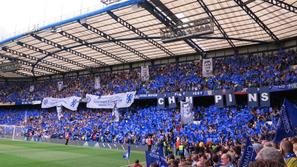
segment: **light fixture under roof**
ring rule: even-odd
[[[178,18],[183,22],[189,22],[190,20],[188,18],[187,19],[183,13],[180,13],[176,14],[177,19]]]

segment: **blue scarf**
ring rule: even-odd
[[[293,153],[288,153],[284,158],[286,161],[291,158],[295,157],[297,156]]]

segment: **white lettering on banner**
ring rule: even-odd
[[[72,97],[60,98],[55,98],[47,97],[49,98],[44,98],[42,102],[42,108],[49,108],[59,106],[63,106],[68,109],[74,111],[76,111],[78,106],[81,99],[81,97],[71,96]]]
[[[268,101],[269,100],[268,93],[261,93],[261,100],[264,101]]]
[[[114,108],[114,104],[116,104],[117,108],[126,108],[131,106],[134,101],[136,92],[134,91],[132,92],[120,93],[112,95],[99,96],[88,94],[86,95],[87,101],[87,108],[110,109]]]
[[[257,93],[252,93],[254,94],[249,93],[248,96],[248,101],[251,102],[257,102]]]
[[[171,104],[175,103],[175,97],[173,95],[172,97],[168,97],[168,103]]]
[[[164,98],[159,98],[158,100],[158,104],[164,104]]]
[[[215,103],[218,103],[221,99],[222,101],[222,95],[215,95]]]
[[[233,101],[232,94],[228,94],[229,99],[228,97],[228,99],[231,104]]]
[[[191,96],[186,96],[185,101],[189,101],[192,106],[193,103],[193,97]]]

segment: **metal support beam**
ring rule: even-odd
[[[297,7],[294,6],[287,3],[283,1],[277,0],[264,0],[262,1],[267,2],[271,4],[272,4],[281,8],[297,14]]]
[[[261,21],[258,17],[244,2],[240,0],[233,0],[251,17],[267,34],[275,41],[279,41],[278,37]]]
[[[90,61],[100,65],[101,66],[106,66],[107,64],[94,58],[90,57],[86,55],[71,49],[67,47],[54,42],[46,39],[35,34],[31,34],[31,36],[40,41],[45,43],[49,45],[51,45],[62,50],[70,53],[80,57],[82,58]]]
[[[155,7],[149,2],[147,1],[145,1],[140,4],[140,5],[150,13],[162,23],[166,26],[168,27],[172,27],[175,26],[176,23],[175,23],[171,20]],[[190,46],[197,52],[201,54],[201,55],[205,55],[206,54],[205,51],[194,42],[190,39],[185,39],[184,41]],[[178,32],[178,30],[175,31]]]
[[[235,44],[230,39],[228,35],[219,23],[217,19],[214,16],[207,6],[203,1],[204,0],[197,0],[197,1],[206,13],[212,20],[225,39],[226,39],[230,46],[235,50],[237,50]]]
[[[175,56],[172,52],[154,40],[152,39],[147,39],[148,37],[148,35],[147,35],[135,27],[119,17],[112,12],[110,11],[108,11],[107,14],[112,17],[115,21],[119,23],[123,26],[134,32],[134,33],[143,38],[146,38],[147,41],[151,43],[151,44],[155,46],[166,53],[167,55],[171,56]]]
[[[100,30],[87,24],[88,23],[82,23],[80,22],[81,25],[87,29],[91,31],[108,40],[111,40],[112,41],[119,46],[126,49],[127,50],[133,53],[141,58],[145,60],[150,60],[150,58],[148,57],[136,50],[131,47],[120,41],[113,41],[116,39],[114,38]]]
[[[29,61],[25,60],[24,60],[17,58],[5,55],[0,53],[0,57],[3,59],[11,61],[14,61],[20,63],[20,64],[32,67],[35,64]],[[59,72],[51,68],[41,65],[36,65],[35,68],[41,69],[41,70],[50,72],[51,73],[57,73]]]
[[[86,46],[94,50],[103,54],[120,62],[124,63],[128,63],[129,62],[109,52],[105,51],[105,50],[94,45],[89,43],[88,42],[77,37],[64,31],[59,31],[61,32],[57,32],[63,36],[73,40]]]
[[[32,72],[32,70],[27,68],[21,67],[20,66],[19,70],[27,71],[28,72]],[[42,72],[36,71],[33,72],[36,74],[41,75],[45,75],[47,74]]]
[[[58,55],[53,53],[51,53],[45,50],[43,50],[33,46],[19,41],[18,43],[17,41],[17,44],[31,50],[44,54],[45,56],[39,59],[41,62],[41,60],[46,58],[46,57],[50,56],[59,60],[61,60],[68,63],[75,65],[79,67],[86,68],[87,68],[89,67],[85,65],[69,59]]]
[[[29,56],[31,55],[26,54],[10,49],[6,47],[3,47],[2,50],[8,53],[22,57],[28,59],[35,61],[38,61],[37,57]],[[42,63],[46,64],[50,66],[51,66],[65,70],[69,70],[69,69],[65,67],[58,64],[43,60]],[[64,72],[56,69],[50,68],[54,73],[57,73]]]
[[[14,71],[16,72],[12,72],[22,76],[27,77],[33,77],[31,75],[24,73],[23,73],[19,71]]]
[[[151,37],[144,38],[140,37],[124,38],[118,38],[112,41],[108,40],[98,40],[90,42],[88,43],[90,44],[94,44],[109,43],[115,41],[124,41],[139,40],[143,40],[156,39],[160,40],[163,38],[160,36],[149,36]],[[185,39],[216,39],[225,40],[225,38],[224,37],[210,36],[205,36],[196,35],[189,37],[185,37]],[[249,42],[260,43],[264,43],[262,44],[268,43],[267,41],[255,40],[251,39],[235,38],[231,37],[228,39],[235,41],[242,41]],[[82,46],[83,46],[82,44],[78,44],[71,47],[68,47],[72,49],[75,48]],[[182,38],[181,40],[183,40]],[[178,39],[177,41],[179,41]]]
[[[159,0],[151,0],[152,3],[156,6],[175,23],[179,24],[183,23],[172,11],[168,8]]]

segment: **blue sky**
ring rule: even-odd
[[[0,0],[1,3],[0,8],[0,40],[8,38],[24,32],[28,32],[37,26],[41,26],[45,25],[79,15],[88,12],[104,7],[99,0]]]

